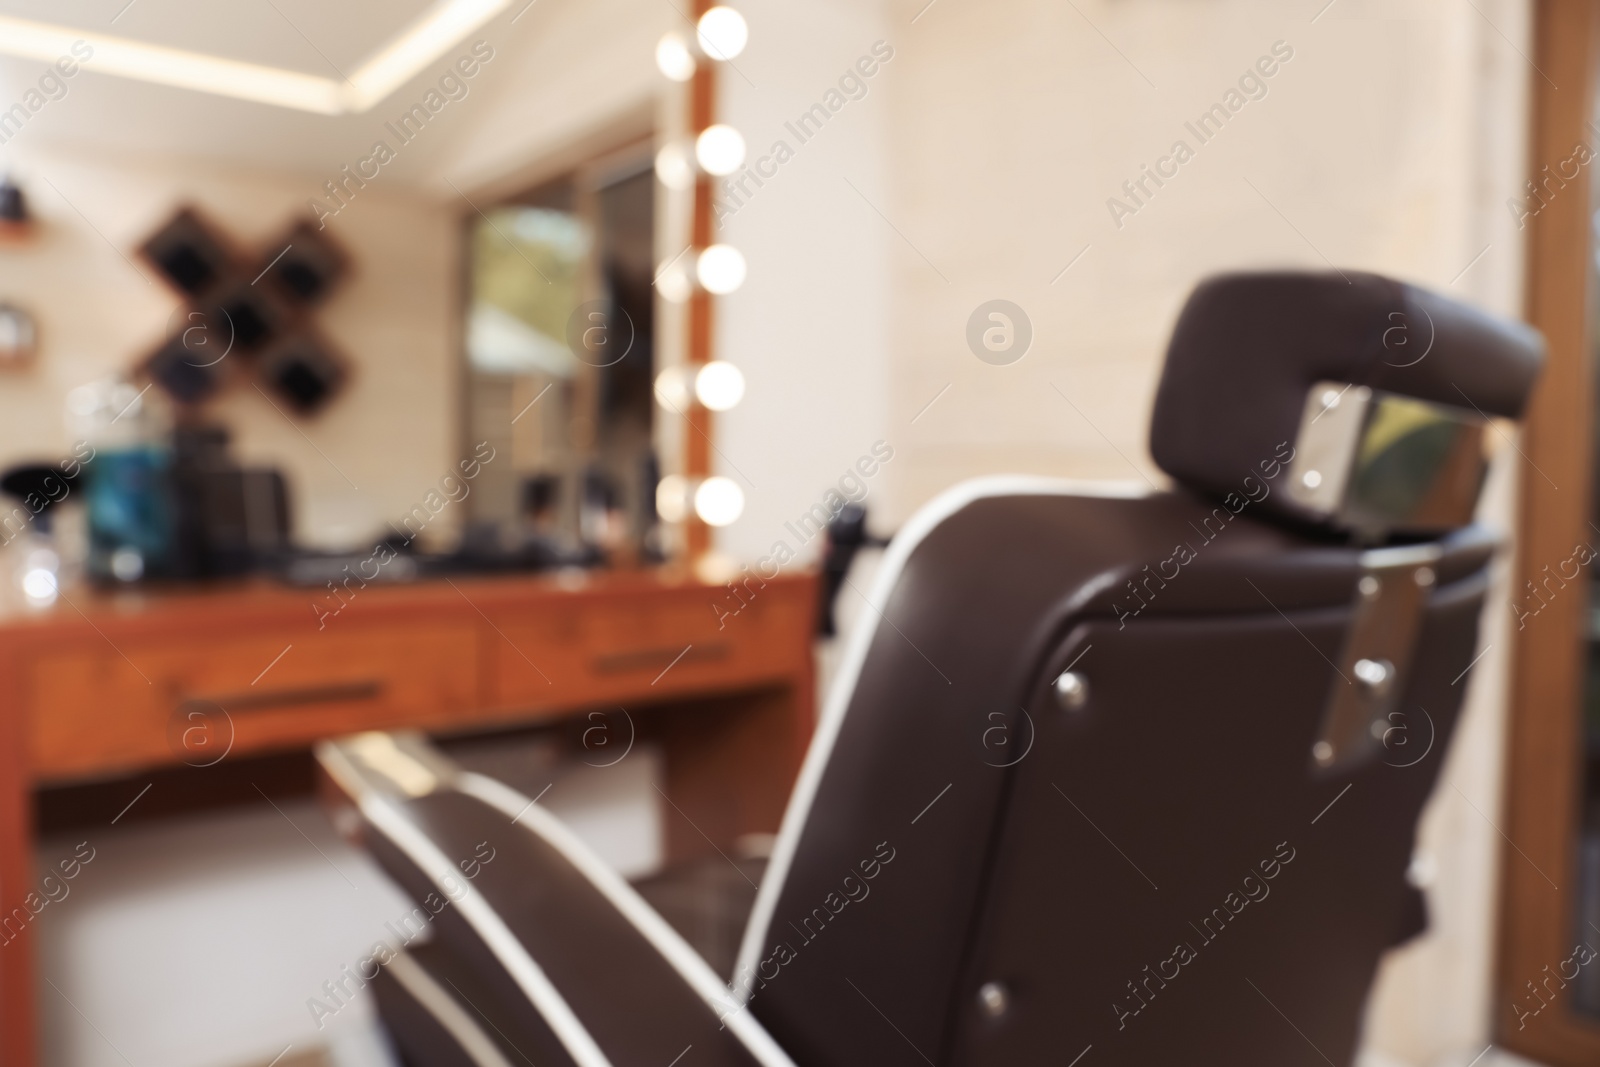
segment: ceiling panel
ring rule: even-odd
[[[478,38],[491,40],[501,58],[472,80],[470,104],[451,104],[451,119],[410,144],[384,171],[385,186],[414,186],[426,180],[451,143],[481,118],[483,103],[514,57],[527,50],[516,41],[533,32],[545,8],[560,7],[562,0],[542,0],[540,7],[512,25],[513,7],[489,22],[366,113],[329,116],[97,73],[91,59],[69,83],[64,98],[49,101],[12,140],[0,146],[0,169],[15,165],[26,178],[29,148],[61,147],[102,156],[189,159],[306,175],[309,195],[342,165],[366,156],[377,139],[395,140],[384,125],[420,99],[446,68]],[[329,61],[351,69],[384,45],[431,5],[429,0],[138,0],[112,26],[109,20],[126,0],[0,0],[0,15],[70,25],[109,34],[332,77]],[[0,111],[21,98],[47,68],[45,62],[0,55]],[[283,17],[296,22],[329,57],[322,60]]]
[[[0,0],[0,15],[33,20],[307,73],[331,77],[350,71],[397,34],[432,4],[425,0],[203,0]]]

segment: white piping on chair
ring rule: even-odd
[[[762,949],[822,777],[833,750],[868,651],[878,628],[879,611],[885,606],[911,554],[932,531],[960,510],[979,500],[993,497],[1069,495],[1117,499],[1136,499],[1151,495],[1149,489],[1140,483],[1069,480],[1007,474],[974,479],[948,489],[921,508],[891,540],[867,598],[871,615],[858,622],[849,642],[786,811],[742,941],[735,970],[734,995],[747,1000],[749,988],[740,989],[738,975],[754,972],[762,958]]]
[[[791,1059],[757,1021],[749,1016],[709,965],[627,882],[593,853],[557,816],[494,778],[473,772],[460,772],[453,783],[458,790],[496,808],[556,849],[633,925],[703,1001],[721,1018],[723,1023],[764,1067],[795,1067]]]
[[[402,950],[387,965],[389,972],[403,988],[423,1006],[457,1043],[476,1067],[513,1067],[476,1021],[463,1010],[452,995],[439,985],[427,971]]]
[[[318,758],[353,799],[366,819],[389,838],[445,894],[474,929],[550,1027],[578,1067],[612,1067],[608,1059],[553,984],[500,917],[475,888],[457,876],[455,866],[431,839],[396,809],[391,801],[366,784],[336,744],[318,745]],[[446,876],[465,891],[456,896],[443,884]]]

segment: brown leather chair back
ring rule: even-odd
[[[989,479],[959,487],[924,510],[892,544],[791,804],[733,979],[752,1012],[798,1065],[1059,1063],[1130,1064],[1348,1063],[1379,955],[1421,927],[1421,898],[1406,879],[1419,811],[1436,783],[1479,643],[1476,630],[1494,541],[1472,522],[1491,419],[1518,417],[1543,354],[1537,334],[1408,286],[1367,275],[1259,274],[1218,278],[1198,288],[1176,327],[1152,422],[1151,454],[1177,484],[1170,493],[1028,479]]]

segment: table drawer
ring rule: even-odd
[[[204,633],[153,641],[86,646],[40,656],[25,673],[32,760],[36,778],[62,779],[180,761],[201,766],[228,754],[296,747],[317,739],[363,729],[439,725],[481,704],[478,630],[469,620],[379,625],[309,634],[303,629],[224,638]]]
[[[488,653],[491,700],[498,708],[587,705],[625,699],[635,700],[693,692],[727,691],[793,672],[797,650],[803,654],[807,644],[795,638],[810,631],[810,598],[776,587],[758,591],[736,615],[728,612],[737,602],[717,589],[696,588],[660,593],[643,602],[609,602],[578,605],[559,613],[504,611],[496,616]]]

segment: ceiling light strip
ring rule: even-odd
[[[457,43],[509,7],[511,0],[439,0],[354,72],[349,82],[122,38],[80,31],[74,28],[0,16],[0,53],[49,62],[68,55],[74,42],[83,41],[95,50],[85,69],[169,86],[328,115],[365,112],[408,82]]]
[[[456,44],[510,6],[511,0],[439,0],[398,36],[364,63],[350,76],[349,109],[358,112],[366,111],[405,84]]]
[[[0,52],[50,62],[69,54],[72,45],[80,40],[94,48],[93,58],[86,63],[86,69],[176,87],[334,115],[345,110],[340,85],[330,79],[126,39],[83,32],[76,29],[0,16]]]

